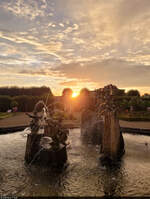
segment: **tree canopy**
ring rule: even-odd
[[[89,96],[90,92],[87,88],[83,88],[82,90],[81,88],[80,95],[81,96]]]
[[[129,96],[136,96],[140,97],[140,92],[137,90],[132,90],[134,89],[130,90],[127,92],[128,97]]]
[[[71,88],[65,88],[62,93],[62,96],[65,97],[71,97],[73,92]]]

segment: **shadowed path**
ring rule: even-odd
[[[30,119],[25,113],[17,113],[15,116],[3,119],[0,120],[0,125],[1,129],[3,127],[9,127],[20,126],[24,126],[29,125]],[[132,122],[124,121],[120,120],[120,126],[123,127],[137,128],[150,129],[150,122]]]

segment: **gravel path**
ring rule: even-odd
[[[15,115],[15,116],[3,119],[0,120],[0,128],[4,127],[8,127],[21,126],[29,125],[30,119],[25,113],[17,113],[17,115]],[[137,128],[150,129],[150,122],[132,122],[124,121],[120,121],[120,126],[123,127]]]
[[[120,126],[122,127],[137,128],[146,129],[150,129],[150,122],[142,122],[144,121],[140,122],[132,122],[124,121],[120,120]]]
[[[22,126],[29,125],[30,119],[25,113],[17,113],[17,114],[11,117],[3,119],[0,120],[0,128],[7,127]]]

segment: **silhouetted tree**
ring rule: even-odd
[[[71,88],[65,88],[62,93],[62,96],[65,97],[71,97],[73,92]]]
[[[79,98],[79,102],[80,110],[84,109],[88,109],[86,108],[91,109],[93,108],[93,99],[91,93],[87,88],[83,88],[80,92]]]
[[[141,97],[145,99],[150,99],[150,94],[146,93]]]
[[[136,96],[140,97],[140,92],[137,90],[129,90],[127,93],[128,96]]]
[[[82,88],[84,89],[81,89],[80,94],[80,96],[88,97],[90,95],[90,91],[86,88]]]
[[[62,102],[64,106],[64,110],[68,112],[71,112],[72,110],[72,105],[71,101],[72,93],[73,93],[72,89],[68,88],[65,88],[62,93]]]
[[[23,88],[19,87],[21,88],[17,87],[0,87],[0,95],[4,95],[13,96],[11,97],[16,96],[26,95],[31,96],[41,96],[45,94],[48,94],[49,93],[51,97],[53,95],[49,87],[43,86],[41,87],[33,87],[27,88],[21,87]]]

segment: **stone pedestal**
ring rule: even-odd
[[[41,138],[45,135],[41,134],[28,134],[27,139],[26,146],[25,157],[25,161],[28,163],[30,163],[33,159],[35,156],[39,151],[41,149],[40,144],[40,142]]]
[[[119,121],[116,116],[115,113],[116,112],[107,112],[105,116],[104,127],[104,132],[103,136],[102,141],[101,151],[106,158],[112,160],[116,160],[122,156],[124,152],[124,142],[122,134],[120,131]]]
[[[61,147],[57,150],[48,149],[44,149],[40,146],[40,142],[41,138],[45,135],[41,134],[29,134],[27,138],[26,149],[25,156],[25,160],[28,164],[33,163],[37,163],[41,165],[50,166],[62,167],[66,162],[67,160],[67,153],[66,148],[65,146]]]
[[[116,115],[116,112],[111,111],[107,111],[104,118],[106,119],[104,121],[96,119],[96,113],[93,112],[88,110],[89,111],[85,111],[82,115],[81,124],[81,134],[87,142],[89,142],[93,144],[100,144],[101,146],[100,153],[104,154],[102,155],[103,159],[108,160],[108,159],[112,161],[118,160],[124,153],[125,152],[124,147],[124,142],[122,134],[120,131],[119,121]]]

